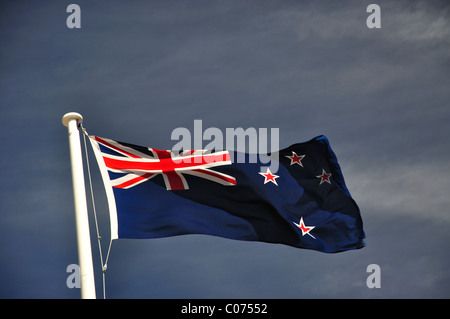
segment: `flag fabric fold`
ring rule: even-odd
[[[346,186],[337,158],[325,136],[319,136],[305,143],[298,143],[272,154],[271,159],[278,158],[278,170],[272,172],[266,161],[262,162],[260,156],[255,163],[249,159],[249,153],[242,157],[233,151],[207,152],[203,150],[186,150],[178,154],[171,151],[154,149],[94,136],[89,136],[104,182],[110,213],[112,239],[123,238],[158,238],[189,234],[201,234],[239,240],[285,244],[290,246],[332,253],[361,248],[365,246],[363,225],[359,209]],[[246,160],[236,162],[237,157]]]

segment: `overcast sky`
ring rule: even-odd
[[[1,1],[0,10],[0,117],[2,182],[0,186],[0,298],[79,298],[80,290],[66,288],[67,265],[78,263],[67,129],[60,122],[65,112],[76,111],[84,115],[84,125],[90,134],[162,149],[172,148],[171,133],[177,127],[193,128],[194,119],[201,119],[204,128],[279,128],[281,148],[325,133],[337,155],[349,189],[360,208],[368,243],[364,249],[336,254],[327,254],[273,244],[237,241],[198,235],[149,240],[114,240],[107,270],[106,295],[110,298],[450,298],[450,257],[448,248],[450,219],[450,142],[450,6],[445,1],[119,1],[73,1],[81,7],[81,30],[66,27],[68,1],[26,1]],[[105,196],[95,163],[91,160],[104,255],[108,244],[109,228]],[[366,7],[374,2],[381,6],[381,29],[368,29]],[[366,287],[368,264],[378,264],[381,269],[381,289]],[[98,294],[101,298],[101,272],[96,241],[92,242]]]

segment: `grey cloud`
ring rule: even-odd
[[[17,1],[2,5],[0,24],[0,100],[2,147],[9,155],[0,159],[4,174],[0,197],[2,235],[0,249],[5,258],[1,265],[1,297],[79,297],[78,293],[65,287],[65,267],[77,261],[67,139],[60,117],[69,110],[82,113],[89,133],[148,146],[171,147],[170,133],[178,126],[192,128],[194,119],[203,119],[203,127],[276,127],[280,129],[280,148],[322,134],[327,135],[339,159],[351,193],[360,205],[367,235],[367,248],[349,253],[329,255],[274,245],[240,242],[202,236],[188,236],[146,241],[114,241],[107,277],[107,296],[114,298],[397,298],[445,298],[449,296],[448,215],[448,147],[450,38],[449,7],[444,1],[380,1],[383,28],[371,31],[365,24],[367,4],[356,1],[245,1],[213,1],[187,2],[145,1],[124,4],[120,1],[77,2],[82,9],[82,30],[68,30],[65,25],[65,4]],[[103,237],[108,238],[107,210],[99,174],[94,172],[94,181]],[[369,290],[366,285],[366,266],[378,262],[382,271],[382,288]],[[94,247],[96,265],[99,257]]]

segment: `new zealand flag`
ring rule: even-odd
[[[326,137],[319,136],[307,142],[295,144],[272,155],[271,160],[278,159],[278,170],[271,172],[266,161],[262,162],[260,157],[250,159],[250,155],[224,151],[209,153],[203,150],[175,152],[144,147],[95,136],[89,136],[103,177],[110,210],[112,238],[157,238],[188,234],[203,234],[239,240],[268,242],[331,253],[364,247],[364,231],[359,209],[346,187],[340,167]]]

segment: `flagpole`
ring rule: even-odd
[[[79,264],[80,268],[81,288],[81,299],[95,299],[96,297],[91,246],[85,187],[84,174],[82,158],[80,138],[78,129],[78,125],[83,119],[81,115],[75,112],[71,112],[64,115],[62,119],[62,124],[68,128],[72,177],[76,224]]]

